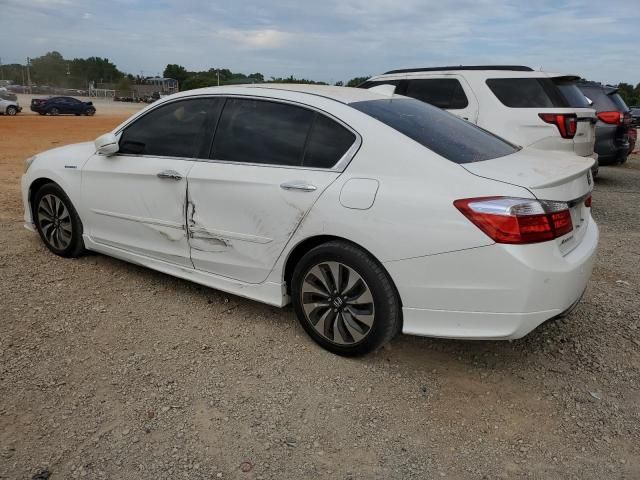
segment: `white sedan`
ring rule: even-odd
[[[565,314],[579,301],[590,277],[599,232],[591,216],[591,160],[567,154],[524,150],[446,112],[413,99],[360,89],[294,85],[256,85],[212,88],[182,92],[157,101],[96,141],[57,148],[28,159],[22,183],[26,227],[38,232],[46,246],[57,255],[75,258],[86,248],[234,294],[281,307],[291,302],[302,326],[322,347],[342,355],[359,355],[378,348],[399,333],[469,339],[513,339],[525,335],[546,320]]]

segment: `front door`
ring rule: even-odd
[[[192,260],[195,268],[249,283],[260,283],[265,280],[287,243],[306,214],[321,194],[341,173],[335,166],[349,156],[356,139],[355,134],[329,117],[304,107],[272,101],[242,98],[229,98],[224,107],[216,133],[210,162],[197,162],[189,173],[188,188],[189,205],[187,214]]]
[[[137,119],[120,133],[120,151],[113,156],[94,155],[87,161],[82,172],[82,194],[86,232],[94,242],[170,263],[192,268],[185,219],[187,178],[196,158],[201,158],[209,152],[212,131],[210,120],[218,116],[220,102],[213,99],[188,99],[164,104]]]

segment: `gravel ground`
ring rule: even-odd
[[[0,174],[3,201],[0,211],[0,479],[30,479],[39,472],[49,472],[52,479],[86,478],[97,479],[303,479],[519,478],[588,479],[640,479],[640,157],[631,158],[625,166],[601,168],[594,195],[594,214],[601,228],[601,243],[594,275],[583,301],[567,319],[547,323],[525,338],[514,342],[462,342],[400,336],[387,348],[361,359],[341,359],[320,349],[307,338],[289,308],[281,310],[212,290],[100,255],[67,261],[49,254],[36,236],[22,228],[17,183],[22,160],[48,142],[70,141],[69,127],[79,141],[97,135],[96,119],[70,118],[62,133],[59,124],[24,123],[14,135],[7,135],[14,119],[0,118]],[[38,137],[29,136],[28,126],[42,126]],[[52,119],[32,117],[32,122],[44,122]]]

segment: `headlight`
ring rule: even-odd
[[[33,162],[36,158],[36,156],[32,156],[25,161],[24,168],[24,173],[26,173]]]

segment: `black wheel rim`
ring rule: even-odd
[[[53,194],[46,194],[40,200],[37,210],[37,216],[39,227],[46,242],[52,247],[57,250],[65,250],[71,244],[73,229],[70,214],[65,204],[60,198]]]
[[[320,336],[331,342],[340,345],[351,345],[361,342],[371,331],[375,318],[375,309],[372,293],[365,281],[353,268],[339,262],[322,262],[311,268],[304,277],[301,293],[301,301],[306,319]]]

